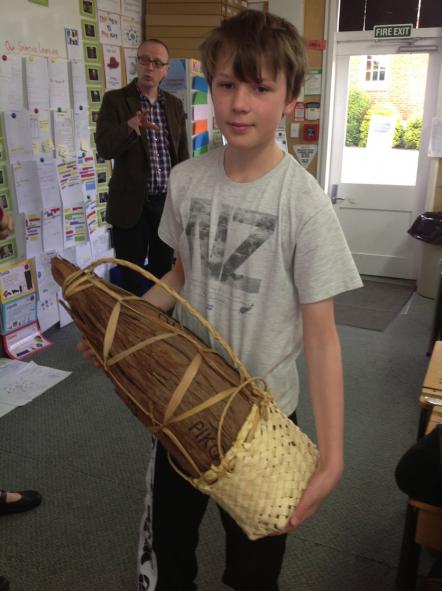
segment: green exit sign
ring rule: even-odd
[[[411,37],[411,33],[413,28],[413,24],[398,24],[396,25],[376,25],[373,27],[374,35],[374,39],[385,39],[404,38]]]

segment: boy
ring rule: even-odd
[[[228,145],[177,165],[172,171],[159,236],[176,251],[176,265],[162,279],[181,294],[210,321],[236,352],[252,376],[265,376],[279,408],[289,416],[296,410],[299,386],[295,362],[303,342],[321,461],[283,533],[251,542],[225,512],[219,510],[226,535],[226,567],[222,581],[236,591],[276,591],[287,535],[316,511],[338,482],[343,469],[343,392],[340,348],[333,313],[333,295],[362,285],[329,200],[315,181],[291,156],[280,151],[275,141],[275,132],[282,116],[292,114],[305,74],[304,48],[296,29],[282,18],[247,9],[224,22],[212,32],[202,46],[202,64],[211,89],[217,123]],[[169,466],[164,449],[156,442],[148,472],[148,493],[145,517],[141,533],[139,591],[194,591],[197,568],[195,554],[199,526],[209,499],[194,489]],[[171,310],[176,301],[157,285],[143,297],[164,310]],[[211,339],[179,305],[173,315],[207,342]]]
[[[178,291],[211,322],[232,347],[252,375],[264,375],[280,408],[289,416],[295,412],[299,388],[295,361],[301,349],[302,329],[321,462],[283,534],[291,532],[315,511],[339,481],[343,467],[343,393],[340,348],[334,320],[332,295],[362,285],[329,200],[316,183],[291,156],[280,151],[275,141],[275,132],[282,116],[292,114],[306,72],[303,45],[293,25],[278,17],[248,9],[226,20],[208,36],[201,49],[203,68],[210,86],[217,124],[227,140],[227,146],[178,165],[172,170],[165,208],[159,230],[160,238],[176,251],[176,265],[162,280]],[[149,474],[150,488],[140,554],[139,590],[188,591],[195,589],[196,562],[195,555],[199,525],[208,500],[173,472],[161,446],[157,444]],[[286,535],[272,536],[251,543],[228,515],[220,511],[226,534],[226,567],[223,582],[238,591],[277,591]],[[157,286],[144,295],[148,301],[165,310],[171,310],[176,302]],[[210,340],[193,318],[177,305],[174,316],[205,340]]]

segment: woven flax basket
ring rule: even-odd
[[[55,279],[63,288],[63,295],[69,306],[68,311],[89,342],[120,397],[166,448],[173,467],[197,489],[209,495],[233,517],[250,539],[256,539],[283,529],[301,497],[318,463],[318,450],[306,435],[278,410],[263,379],[251,377],[232,349],[205,319],[178,294],[145,270],[120,259],[100,259],[83,270],[56,256],[52,261],[52,271]],[[133,269],[158,284],[199,320],[224,350],[228,361],[167,315],[147,302],[99,278],[93,271],[100,264],[116,264]]]

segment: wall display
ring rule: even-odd
[[[80,15],[91,19],[95,19],[96,17],[96,4],[95,0],[79,0],[80,6]]]
[[[99,110],[95,110],[91,109],[90,111],[89,109],[89,116],[88,123],[89,121],[89,126],[96,126],[97,120],[98,118]]]
[[[3,339],[5,349],[9,357],[19,360],[24,359],[36,352],[53,344],[42,335],[37,322],[30,323],[30,325],[7,334]],[[35,371],[32,371],[32,376],[25,388],[35,389]],[[52,384],[57,383],[52,380]],[[48,386],[44,386],[46,390]],[[51,373],[54,371],[51,368]]]
[[[33,155],[42,157],[42,161],[44,161],[45,157],[52,156],[54,149],[54,144],[52,138],[52,130],[51,119],[49,110],[36,110],[30,113],[31,122],[32,144]]]
[[[16,241],[13,237],[0,242],[0,265],[13,260],[17,258],[17,252]]]
[[[33,156],[32,145],[31,122],[31,117],[29,111],[7,111],[3,113],[3,119],[5,139],[9,161],[13,163],[23,160],[30,160]]]
[[[95,85],[102,86],[103,82],[103,73],[101,65],[97,64],[92,64],[86,63],[85,65],[86,75],[86,79],[87,85]]]
[[[29,56],[25,61],[25,62],[27,97],[27,106],[30,111],[36,109],[49,109],[50,104],[49,91],[49,80],[47,59],[42,57]]]
[[[37,164],[35,160],[27,160],[29,161],[17,162],[12,165],[12,175],[14,179],[15,192],[17,203],[17,208],[20,213],[32,214],[42,209],[42,199]]]
[[[11,210],[11,204],[9,192],[8,190],[3,190],[1,191],[0,192],[0,207],[4,210],[8,211]]]
[[[94,42],[98,42],[98,30],[96,21],[83,19],[82,22],[82,27],[83,41],[86,42],[90,41]]]
[[[101,58],[101,53],[99,44],[87,41],[83,45],[84,61],[90,63],[97,63],[97,64],[101,63],[100,56]]]
[[[68,109],[71,107],[70,100],[69,77],[67,60],[63,59],[49,58],[48,64],[50,109]]]
[[[31,213],[25,213],[25,249],[27,257],[33,257],[43,252],[42,231],[42,224],[41,209]]]
[[[118,89],[122,87],[121,48],[111,45],[103,45],[103,60],[105,71],[105,86],[106,90],[114,89]]]
[[[322,69],[312,69],[308,71],[305,81],[304,94],[307,96],[311,96],[320,95],[321,91],[322,77]]]
[[[54,131],[55,149],[57,158],[65,160],[69,160],[75,157],[76,152],[75,147],[75,137],[73,112],[70,110],[58,110],[52,113],[52,122]]]
[[[99,41],[103,44],[114,45],[121,46],[121,19],[119,14],[116,14],[99,10],[98,15]]]
[[[88,101],[90,105],[94,108],[95,108],[100,105],[102,98],[102,96],[101,89],[87,86],[88,94]]]
[[[302,121],[304,120],[305,112],[305,106],[303,102],[296,102],[294,112],[294,120],[297,121]]]
[[[79,31],[79,29],[73,28],[65,27],[66,51],[68,60],[81,59],[82,55],[81,41]]]
[[[0,161],[4,160],[6,156],[5,151],[5,147],[3,141],[2,142],[0,138]],[[1,126],[1,122],[0,124]]]
[[[99,10],[112,12],[117,13],[121,12],[120,11],[120,0],[97,0],[97,7]]]
[[[309,145],[297,144],[293,146],[293,150],[297,159],[303,167],[307,169],[308,167],[315,157],[318,151],[318,145]]]
[[[123,47],[138,48],[142,40],[142,32],[141,21],[139,20],[124,16],[121,16],[121,43]]]
[[[0,163],[0,189],[5,189],[8,185],[7,165],[4,163]]]
[[[126,83],[129,84],[137,75],[137,49],[131,48],[124,48],[125,69],[126,75]]]
[[[303,137],[304,141],[313,141],[317,142],[319,139],[319,124],[317,123],[305,123],[303,127]]]
[[[141,20],[142,16],[142,7],[141,0],[121,0],[121,14],[125,16],[131,17],[135,19]]]
[[[313,120],[318,120],[320,117],[320,103],[318,102],[308,102],[306,103],[305,104],[305,119],[310,121]]]
[[[72,60],[70,63],[71,77],[72,83],[71,88],[73,109],[76,113],[87,109],[88,103],[88,98],[86,85],[85,70],[83,60]]]
[[[24,110],[23,71],[22,60],[21,56],[3,54],[0,58],[0,110]]]

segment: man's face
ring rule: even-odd
[[[168,68],[167,64],[168,60],[168,53],[166,49],[163,45],[153,42],[146,42],[138,49],[137,66],[137,71],[138,83],[141,89],[146,92],[150,90],[156,90],[163,79],[167,76]]]

